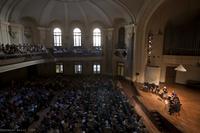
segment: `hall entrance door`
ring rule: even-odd
[[[170,84],[174,84],[176,79],[176,73],[175,69],[174,71],[175,67],[168,66],[166,69],[166,71],[165,82]]]
[[[125,68],[124,67],[124,63],[120,62],[118,62],[117,65],[117,75],[123,77],[124,77]]]

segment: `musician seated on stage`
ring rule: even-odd
[[[158,93],[160,90],[159,86],[153,83],[151,83],[145,82],[143,86],[143,90],[154,93],[158,94]]]
[[[175,92],[173,90],[172,95],[169,99],[169,111],[170,115],[174,113],[179,113],[180,111],[181,104],[179,98]]]

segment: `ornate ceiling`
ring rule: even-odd
[[[49,25],[53,21],[59,21],[64,23],[69,24],[74,21],[80,21],[85,23],[89,25],[96,22],[101,23],[107,26],[112,26],[115,21],[119,19],[123,20],[127,23],[135,23],[138,15],[145,7],[147,3],[154,1],[160,1],[158,0],[0,0],[0,19],[4,21],[19,23],[22,18],[26,17],[30,17],[34,19],[39,25]]]

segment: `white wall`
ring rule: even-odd
[[[148,66],[147,68],[146,66],[145,77],[145,82],[157,84],[155,85],[159,85],[160,79],[160,71],[161,73],[160,67],[158,67]]]
[[[200,61],[200,57],[196,56],[175,56],[163,55],[163,50],[165,31],[165,27],[169,20],[173,20],[177,22],[187,19],[188,5],[188,1],[190,4],[190,13],[195,13],[199,12],[199,8],[200,6],[199,1],[178,0],[174,0],[172,1],[167,1],[165,2],[156,10],[148,23],[146,33],[146,37],[145,44],[146,46],[143,51],[144,51],[143,55],[147,54],[146,53],[148,33],[153,33],[153,40],[152,49],[153,47],[151,58],[151,65],[156,66],[160,66],[161,68],[160,82],[165,82],[166,70],[166,66],[171,66],[175,67],[179,65],[179,64],[183,64],[189,70],[185,73],[183,73],[177,72],[176,80],[176,84],[177,83],[185,84],[187,80],[199,80],[200,82],[200,77],[197,75],[200,75],[200,67],[197,67],[197,62],[199,62]],[[143,61],[142,59],[141,62]]]
[[[177,72],[176,79],[176,83],[185,84],[187,80],[196,80],[200,81],[200,67],[196,65],[198,63],[200,58],[196,56],[174,56],[167,55],[163,56],[163,64],[161,66],[161,73],[160,82],[165,82],[166,71],[166,67],[169,66],[177,67],[180,63],[181,64],[187,69],[187,72]]]
[[[184,66],[187,70],[187,72],[177,72],[176,77],[176,83],[182,84],[186,84],[187,82],[187,80],[193,80],[200,81],[200,66]]]
[[[10,43],[10,40],[8,32],[8,26],[9,24],[5,22],[1,22],[0,20],[0,37],[1,35],[0,40],[1,38],[0,42],[6,44],[6,43]]]

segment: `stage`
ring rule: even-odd
[[[150,92],[146,92],[142,90],[141,91],[142,85],[140,84],[136,84],[136,87],[140,95],[138,96],[137,97],[142,104],[150,111],[156,111],[158,112],[163,116],[171,123],[182,132],[192,133],[196,133],[199,132],[200,128],[200,90],[196,89],[188,88],[182,85],[165,85],[168,89],[168,94],[172,95],[171,94],[173,90],[174,90],[180,99],[181,104],[182,104],[181,108],[180,115],[177,114],[169,115],[168,110],[168,106],[164,100],[163,100],[157,95]],[[160,86],[164,86],[163,84]]]

